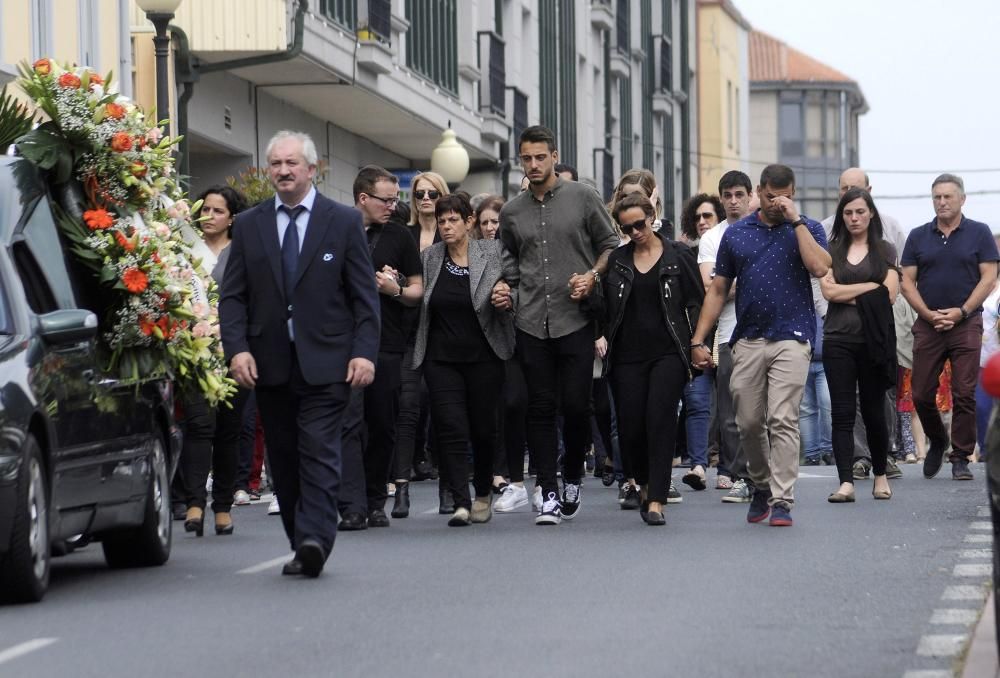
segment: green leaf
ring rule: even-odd
[[[100,282],[105,283],[110,282],[117,279],[118,275],[116,269],[110,266],[106,266],[102,268],[100,276]]]
[[[73,150],[68,141],[48,122],[23,135],[16,142],[19,150],[24,157],[43,169],[54,171],[54,183],[63,183],[69,179],[72,171]]]
[[[34,122],[34,115],[28,111],[27,107],[20,103],[13,97],[7,94],[6,84],[0,92],[0,153],[22,136],[30,132]]]

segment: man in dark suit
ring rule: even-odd
[[[283,525],[296,557],[284,566],[283,574],[318,577],[334,545],[337,522],[337,497],[341,476],[341,426],[351,387],[360,388],[373,382],[379,339],[379,303],[360,213],[320,195],[313,186],[317,160],[315,146],[307,134],[286,131],[277,133],[268,144],[266,156],[276,197],[238,215],[234,224],[230,258],[223,283],[220,308],[223,342],[233,378],[244,387],[255,388],[269,452],[269,460]]]

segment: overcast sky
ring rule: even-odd
[[[1000,0],[777,0],[732,0],[737,8],[754,27],[841,71],[859,83],[871,110],[860,118],[860,162],[869,173],[878,209],[898,218],[906,231],[934,217],[929,195],[931,182],[939,172],[954,171],[963,177],[967,192],[994,191],[992,195],[969,195],[964,210],[965,216],[988,223],[994,232],[1000,232]],[[918,199],[888,199],[888,196],[926,195]],[[994,169],[990,172],[969,172],[974,169]]]

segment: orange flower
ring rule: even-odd
[[[72,73],[64,73],[58,78],[58,83],[61,87],[78,89],[81,85],[81,79],[76,75]]]
[[[154,322],[149,320],[148,316],[141,316],[139,319],[140,330],[142,334],[148,337],[153,334],[153,328],[156,324]]]
[[[105,109],[106,117],[114,119],[120,119],[126,116],[126,110],[124,106],[114,102],[106,104]]]
[[[137,162],[132,164],[131,168],[131,172],[135,177],[140,178],[144,177],[147,173],[147,166],[141,162]]]
[[[117,132],[112,137],[110,145],[113,151],[120,152],[125,152],[131,150],[133,146],[132,136],[125,132]]]
[[[35,73],[42,76],[50,75],[52,68],[51,61],[45,57],[34,62],[33,67]]]
[[[99,85],[104,83],[103,78],[99,74],[92,72],[88,74],[89,76],[89,84],[97,84]]]
[[[125,270],[122,277],[122,281],[127,289],[134,294],[140,294],[148,287],[148,276],[138,268],[132,267]]]
[[[103,209],[85,211],[83,215],[84,221],[91,230],[100,230],[108,228],[112,226],[114,222],[113,216],[107,211]]]
[[[133,251],[135,248],[135,244],[133,240],[124,236],[121,231],[115,231],[115,238],[119,245],[127,251]]]

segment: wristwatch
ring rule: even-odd
[[[959,308],[961,315],[961,317],[962,321],[967,320],[969,316],[969,313],[965,310],[964,306],[960,306]]]
[[[596,269],[591,269],[590,273],[592,274],[594,278],[594,282],[596,283],[600,282],[600,275]]]
[[[398,291],[392,295],[392,298],[397,299],[395,298],[399,298],[402,296],[403,288],[401,285],[398,285]]]
[[[792,222],[790,224],[794,227],[807,224],[806,219],[800,216],[799,218]]]

